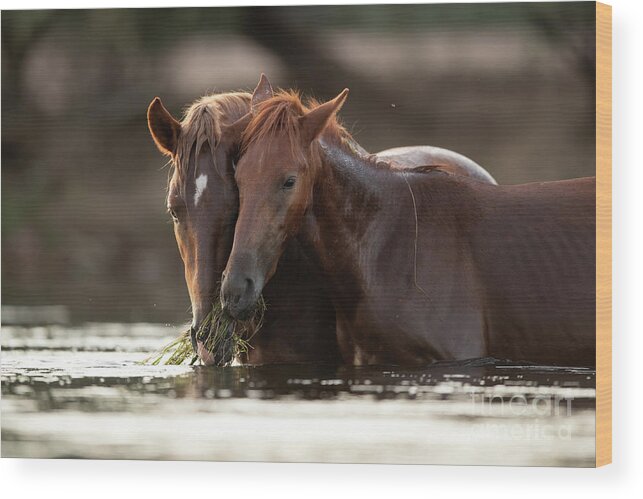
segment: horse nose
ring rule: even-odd
[[[242,300],[253,294],[254,290],[254,281],[252,278],[234,274],[230,274],[225,277],[222,289],[222,299],[224,308],[236,308]]]

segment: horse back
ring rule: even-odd
[[[489,353],[500,358],[522,359],[551,364],[594,365],[595,359],[595,178],[499,187],[480,192],[478,197],[479,217],[472,231],[472,251],[479,280],[480,298],[484,312]],[[574,359],[568,354],[575,351]]]
[[[426,166],[440,166],[443,170],[452,174],[473,178],[478,181],[496,185],[497,181],[481,166],[469,158],[463,155],[453,151],[437,147],[424,145],[426,146],[410,146],[394,148],[379,152],[376,155],[378,159],[392,161],[392,167],[399,165],[399,168],[404,169]]]

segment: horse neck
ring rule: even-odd
[[[321,215],[336,214],[338,224],[343,221],[351,224],[360,234],[373,219],[375,215],[389,199],[390,189],[395,187],[398,175],[384,167],[378,167],[371,156],[356,142],[351,138],[341,138],[332,132],[319,138],[317,142],[319,161],[314,191],[313,201],[318,208],[322,208],[322,202],[324,211]],[[364,225],[356,228],[355,224]],[[333,210],[334,205],[337,209]]]
[[[321,137],[315,146],[319,149],[320,165],[310,165],[317,169],[312,202],[301,235],[305,245],[315,256],[332,288],[333,296],[339,295],[339,299],[358,297],[369,283],[384,279],[377,270],[393,247],[400,259],[400,273],[406,273],[408,278],[415,279],[417,248],[422,247],[422,255],[430,254],[438,260],[451,258],[477,217],[477,182],[438,171],[415,173],[392,169],[384,162],[375,163],[373,156],[361,153],[335,135]]]
[[[292,238],[287,244],[278,266],[276,273],[265,288],[265,297],[273,307],[283,307],[287,309],[292,308],[292,300],[314,295],[316,300],[324,294],[322,274],[316,260],[311,259],[298,239]],[[306,276],[306,279],[300,279],[299,276]]]
[[[369,230],[373,224],[387,225],[397,218],[395,214],[406,209],[410,218],[409,194],[401,175],[386,168],[375,165],[371,157],[354,141],[348,141],[331,134],[324,134],[313,147],[313,154],[319,153],[319,161],[314,166],[317,170],[313,193],[312,206],[307,215],[301,239],[305,248],[311,251],[333,288],[335,294],[359,294],[366,278],[363,254],[379,244],[377,231]],[[404,220],[396,223],[405,224]]]

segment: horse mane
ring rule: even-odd
[[[213,94],[202,97],[197,100],[188,107],[181,122],[181,132],[178,139],[177,148],[173,160],[174,167],[178,174],[179,179],[183,180],[189,167],[190,156],[193,150],[196,158],[204,144],[208,145],[212,154],[221,139],[221,124],[230,124],[248,113],[250,106],[251,94],[242,92],[231,92],[233,93]]]
[[[245,153],[250,145],[256,142],[266,140],[268,144],[276,133],[286,133],[294,154],[302,153],[297,148],[300,136],[300,127],[299,118],[323,103],[309,96],[304,103],[298,90],[279,90],[273,97],[260,103],[257,107],[253,117],[242,135],[241,154]],[[416,169],[407,169],[391,162],[378,159],[376,155],[366,152],[339,121],[335,113],[329,120],[324,130],[325,136],[333,138],[343,147],[360,156],[378,170],[413,172]],[[417,172],[433,171],[433,167],[417,167]]]
[[[242,155],[254,143],[265,140],[269,143],[276,133],[286,133],[294,153],[299,142],[300,130],[299,118],[321,104],[316,98],[308,98],[304,103],[298,90],[290,90],[280,90],[271,98],[258,104],[253,117],[242,135],[241,148]],[[336,115],[332,115],[324,131],[338,140],[342,145],[359,154],[375,168],[379,170],[386,170],[396,173],[412,173],[416,174],[439,173],[455,175],[449,166],[440,164],[411,167],[406,167],[393,161],[379,160],[375,154],[361,153],[356,147],[361,148],[347,130],[339,122]]]
[[[431,165],[426,165],[411,167],[402,167],[401,170],[406,173],[416,173],[420,174],[433,173],[437,173],[455,176],[463,176],[452,170],[454,169],[451,166],[443,164],[429,164]]]

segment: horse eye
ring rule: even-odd
[[[293,187],[295,185],[296,179],[295,177],[290,177],[284,182],[283,187],[285,189],[289,189]]]
[[[176,212],[173,208],[168,208],[168,212],[173,220],[174,222],[178,222],[178,216]]]

